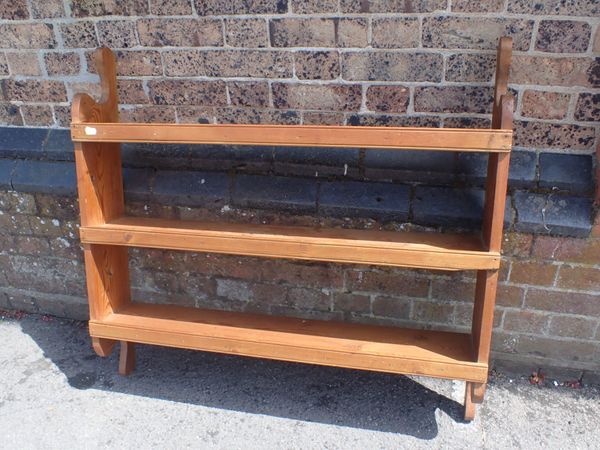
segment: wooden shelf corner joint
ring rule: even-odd
[[[101,82],[101,99],[97,102],[86,94],[77,94],[73,99],[71,133],[74,145],[87,286],[90,310],[90,333],[94,350],[101,356],[108,356],[120,341],[119,373],[126,376],[135,368],[135,343],[142,343],[402,374],[424,375],[465,381],[465,421],[475,417],[475,404],[482,402],[485,394],[496,296],[512,135],[513,100],[507,88],[511,57],[512,39],[503,37],[498,46],[491,130],[426,128],[246,125],[119,124],[115,57],[109,49],[101,48],[96,52],[96,64]],[[482,235],[410,233],[193,222],[129,217],[125,216],[120,147],[120,142],[203,143],[254,145],[348,147],[476,152],[489,153]],[[127,247],[144,247],[310,260],[409,267],[442,270],[477,270],[471,334],[449,333],[248,314],[131,302]]]

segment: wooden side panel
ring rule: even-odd
[[[489,358],[493,325],[494,310],[497,290],[498,276],[498,270],[478,270],[477,275],[475,298],[472,327],[473,347],[475,352],[474,356],[477,362],[487,363]]]
[[[83,143],[75,142],[75,155],[81,222],[82,227],[103,224],[122,215],[124,209],[120,149],[119,144],[109,143]],[[87,285],[91,320],[101,319],[129,302],[129,283],[127,253],[126,248],[115,246],[93,245],[84,245],[84,253]],[[82,94],[75,95],[72,111],[72,123],[79,123],[97,120],[108,122],[118,122],[118,103],[116,89],[116,68],[114,55],[107,49],[100,49],[96,55],[96,63],[101,79],[101,101],[97,103],[88,95]],[[100,355],[105,356],[112,350],[114,342],[104,342],[96,340],[93,346]]]

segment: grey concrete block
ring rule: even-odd
[[[418,186],[416,190],[412,206],[413,214],[413,220],[417,223],[427,225],[444,225],[455,226],[463,228],[472,228],[481,224],[484,199],[484,191],[477,189],[459,189],[440,187]]]
[[[275,163],[283,163],[300,164],[316,166],[339,166],[343,168],[344,164],[350,167],[357,167],[359,160],[359,150],[355,148],[308,147],[276,147],[273,152]]]
[[[61,195],[74,195],[76,192],[76,180],[75,165],[71,162],[51,162],[41,161],[19,160],[16,164],[13,174],[12,183],[14,190],[25,192],[37,192]]]
[[[10,127],[0,127],[0,157],[7,158],[42,158],[44,145],[46,139],[48,134],[48,130],[40,128]]]
[[[509,175],[509,187],[514,188],[533,187],[535,184],[537,158],[535,152],[525,151],[512,151],[511,156]],[[458,153],[457,170],[460,179],[479,185],[483,186],[487,177],[487,167],[488,155],[483,153],[476,153],[463,152]]]
[[[591,230],[592,200],[588,198],[550,194],[539,194],[520,191],[515,193],[513,197],[517,215],[517,219],[514,227],[516,231],[529,232],[541,234],[548,234],[565,235],[579,237],[587,237]]]
[[[319,196],[319,212],[324,215],[341,216],[357,216],[400,221],[408,221],[410,190],[408,186],[388,183],[371,183],[349,181],[345,182],[327,182],[321,184]]]
[[[160,203],[166,203],[190,206],[216,206],[221,205],[228,201],[229,180],[227,174],[214,172],[203,172],[159,171],[156,175],[153,191],[153,195]]]
[[[74,161],[74,145],[71,139],[70,132],[69,130],[60,130],[54,129],[49,131],[48,136],[44,146],[45,153],[47,160],[66,161]]]
[[[12,188],[11,180],[13,171],[16,164],[16,160],[6,159],[0,159],[0,189],[7,189],[7,190]]]
[[[316,212],[317,183],[314,179],[268,176],[241,175],[236,177],[232,199],[234,205],[243,207],[260,208],[269,208],[299,212]]]
[[[449,184],[455,180],[455,163],[456,157],[454,152],[405,150],[368,149],[365,153],[364,163],[366,175],[373,178],[380,177],[403,181],[434,182]]]
[[[540,154],[540,187],[551,188],[556,188],[574,193],[585,193],[590,192],[594,189],[593,174],[593,161],[591,155],[579,155],[548,153]]]
[[[125,168],[123,171],[123,180],[125,195],[128,200],[145,200],[151,197],[151,186],[156,172],[152,169],[134,168]]]

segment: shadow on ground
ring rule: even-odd
[[[462,405],[425,387],[412,379],[402,376],[282,362],[142,345],[137,345],[137,368],[128,378],[117,375],[118,350],[108,358],[100,358],[93,351],[85,323],[58,319],[41,320],[40,316],[30,315],[19,320],[22,330],[34,340],[44,353],[64,374],[72,387],[78,389],[96,389],[255,414],[260,414],[304,421],[404,434],[423,439],[434,439],[438,433],[435,411],[440,409],[457,421],[462,421]]]

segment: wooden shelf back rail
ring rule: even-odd
[[[501,247],[503,222],[512,136],[513,100],[507,90],[512,44],[511,38],[501,38],[498,48],[491,130],[463,129],[268,125],[232,125],[119,123],[115,57],[108,48],[99,49],[95,57],[101,83],[101,98],[98,103],[86,94],[77,94],[73,99],[71,132],[74,143],[87,285],[90,308],[90,332],[94,348],[101,357],[110,354],[117,342],[121,342],[119,372],[126,375],[135,368],[135,342],[351,368],[465,380],[465,419],[471,420],[475,412],[474,403],[482,402],[485,393]],[[121,142],[372,148],[475,152],[489,153],[482,233],[478,234],[460,234],[351,230],[201,222],[129,217],[125,216],[120,147]],[[207,310],[131,302],[127,247],[143,247],[325,261],[353,264],[369,264],[442,270],[477,270],[477,279],[471,334],[416,330]]]
[[[349,147],[451,151],[490,152],[509,153],[512,145],[512,132],[504,130],[479,130],[423,128],[320,126],[285,125],[177,124],[87,123],[72,125],[72,140],[78,142],[130,142],[247,145],[334,147]]]

